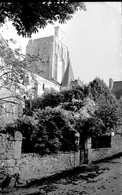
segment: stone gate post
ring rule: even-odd
[[[84,163],[89,164],[90,163],[89,158],[89,154],[91,151],[91,138],[92,137],[88,138],[85,140],[85,144],[84,157]]]

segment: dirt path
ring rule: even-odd
[[[114,195],[122,195],[122,157],[114,159],[113,159],[89,166],[85,166],[79,167],[71,171],[67,171],[57,175],[55,177],[53,176],[45,180],[42,180],[31,183],[28,187],[19,189],[16,189],[2,193],[1,191],[1,194],[10,195],[62,195]]]

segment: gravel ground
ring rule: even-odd
[[[10,191],[11,190],[8,191],[0,192],[1,194],[10,195],[122,195],[122,157],[118,157],[113,159],[105,160],[102,162],[94,164],[87,166],[84,165],[80,167],[78,167],[70,171],[66,171],[60,174],[50,177],[46,179],[42,179],[38,181],[33,182],[27,186],[22,188],[17,188]]]

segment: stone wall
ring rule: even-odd
[[[15,136],[13,137],[9,135],[5,134],[0,134],[0,182],[1,184],[7,175],[8,175],[12,177],[18,173],[19,177],[17,185],[21,185],[19,186],[25,185],[29,182],[35,179],[40,179],[60,172],[80,165],[86,163],[91,163],[95,161],[97,161],[116,154],[122,152],[122,136],[118,134],[112,137],[111,148],[107,148],[91,149],[91,139],[88,139],[85,143],[85,149],[77,152],[67,152],[63,153],[61,152],[57,154],[53,155],[48,155],[41,157],[40,155],[36,154],[21,154],[22,138],[22,136],[20,132],[15,132]],[[14,186],[15,182],[14,184],[9,183]]]
[[[21,159],[18,160],[17,165],[17,166],[19,169],[20,182],[24,185],[34,179],[40,179],[44,177],[52,175],[60,172],[64,170],[70,169],[79,165],[80,163],[80,156],[79,152],[72,152],[70,153],[61,153],[53,155],[49,155],[42,157],[37,154],[22,154]]]
[[[11,177],[16,173],[18,173],[17,165],[17,161],[21,158],[21,149],[22,141],[22,137],[21,133],[17,131],[14,136],[14,137],[7,134],[5,134],[1,133],[0,136],[0,184],[2,184],[5,179],[9,176]]]
[[[16,165],[18,168],[18,170],[20,178],[20,182],[24,185],[32,180],[36,179],[40,179],[60,172],[64,170],[71,169],[74,167],[78,166],[85,163],[86,164],[109,157],[118,153],[122,152],[122,136],[120,135],[116,135],[112,137],[111,148],[107,148],[91,149],[91,139],[88,139],[85,143],[85,148],[83,152],[83,150],[76,152],[59,153],[54,155],[50,155],[44,156],[42,157],[36,154],[22,154],[20,160],[19,158]]]
[[[95,161],[101,160],[105,158],[110,157],[114,155],[122,152],[122,135],[120,134],[116,134],[116,135],[111,137],[111,147],[109,148],[103,148],[95,149],[91,149],[91,145],[90,141],[89,144],[87,141],[88,147],[87,146],[88,150],[87,148],[88,156],[88,163],[91,163]]]

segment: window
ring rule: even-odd
[[[43,92],[45,89],[45,84],[43,84],[42,86]]]

